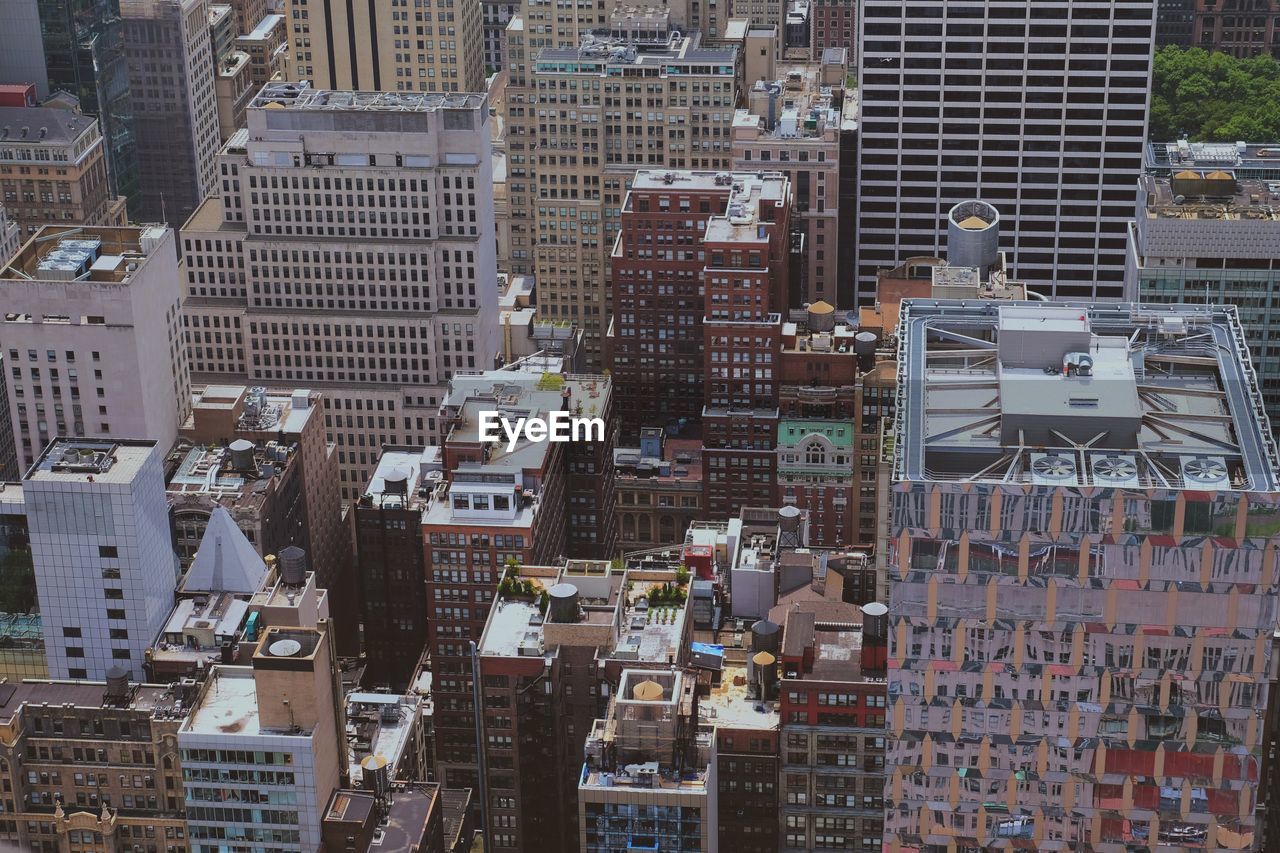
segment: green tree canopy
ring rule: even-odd
[[[1223,53],[1211,53],[1199,48],[1187,49],[1169,45],[1155,56],[1150,117],[1150,139],[1157,141],[1174,141],[1185,137],[1193,141],[1235,141],[1268,142],[1280,140],[1280,64],[1268,54],[1240,60]]]

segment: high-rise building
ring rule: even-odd
[[[664,7],[642,22],[616,22],[624,36],[589,35],[565,24],[545,39],[530,29],[528,46],[513,36],[506,94],[507,191],[509,196],[511,271],[535,275],[541,318],[577,322],[584,330],[589,367],[603,364],[604,337],[612,310],[608,268],[629,183],[640,169],[728,169],[731,158],[730,132],[742,73],[743,53],[737,46],[703,46],[697,33],[682,36],[671,9]],[[523,33],[535,22],[515,18],[508,33]],[[574,92],[572,102],[561,99],[561,92]],[[550,7],[537,14],[549,18]]]
[[[55,440],[22,480],[50,675],[55,678],[102,679],[118,671],[140,681],[146,652],[163,626],[172,604],[178,569],[171,544],[162,468],[155,441]]]
[[[964,199],[981,197],[1000,208],[1007,221],[1011,269],[1031,286],[1055,297],[1120,298],[1123,289],[1125,234],[1135,196],[1134,177],[1141,168],[1156,5],[1150,0],[1120,0],[1104,4],[1074,0],[992,3],[979,9],[938,0],[867,0],[861,5],[858,54],[862,120],[859,132],[858,182],[858,297],[865,304],[873,300],[876,271],[917,255],[938,255],[943,243],[947,210]]]
[[[322,420],[322,394],[302,388],[283,393],[239,386],[207,386],[192,393],[192,413],[181,427],[180,440],[166,460],[167,491],[172,509],[175,547],[184,566],[191,562],[215,507],[226,509],[260,555],[277,554],[290,545],[301,547],[317,577],[319,586],[333,593],[333,626],[341,654],[358,652],[358,604],[356,579],[352,569],[350,532],[342,513],[336,448],[327,441]]]
[[[703,518],[702,505],[703,480],[701,440],[689,437],[668,437],[664,427],[641,427],[637,444],[619,447],[615,452],[613,474],[620,542],[628,550],[642,550],[682,543],[690,524]]]
[[[426,643],[429,609],[422,517],[443,477],[439,448],[386,446],[368,486],[352,508],[355,541],[356,571],[359,583],[367,682],[377,685],[385,684],[395,691],[408,688]]]
[[[584,746],[586,761],[578,780],[578,817],[581,853],[604,853],[619,849],[665,849],[716,853],[719,849],[717,753],[714,727],[699,720],[695,672],[674,667],[669,669],[623,669],[606,717],[596,720]]]
[[[215,80],[215,61],[209,31],[209,6],[207,0],[119,0],[128,66],[134,131],[136,140],[139,181],[138,203],[131,211],[133,218],[181,226],[215,186],[214,162],[220,142]]]
[[[6,819],[0,822],[0,844],[12,849],[42,850],[127,849],[187,851],[187,818],[192,806],[184,800],[182,771],[174,738],[184,715],[179,707],[187,696],[185,687],[135,683],[123,674],[102,682],[33,679],[6,683],[0,693],[0,770],[11,785],[3,793]]]
[[[133,213],[138,200],[138,157],[132,117],[132,88],[118,0],[37,0],[49,92],[65,91],[75,97],[83,113],[97,118],[102,129],[111,196],[126,196]]]
[[[249,666],[215,666],[188,705],[190,712],[177,733],[186,791],[188,832],[194,850],[215,850],[236,846],[254,850],[313,851],[320,848],[326,807],[347,770],[344,712],[331,636],[323,622],[315,628],[271,627],[261,636]]]
[[[29,84],[34,87],[36,96],[43,99],[50,94],[41,33],[40,9],[37,0],[15,0],[5,5],[5,26],[0,32],[0,81],[10,84]]]
[[[25,240],[45,225],[124,226],[127,222],[125,199],[114,195],[110,187],[104,141],[98,120],[67,109],[52,107],[0,106],[0,198],[22,230],[20,239]],[[48,162],[49,166],[36,171],[31,168],[32,162]],[[3,261],[7,261],[13,252],[4,253]]]
[[[207,199],[183,229],[187,297],[184,317],[193,369],[206,382],[313,388],[323,392],[327,438],[337,445],[341,498],[348,503],[362,494],[384,444],[427,444],[437,433],[436,412],[449,377],[456,371],[490,368],[499,349],[493,213],[489,193],[489,118],[485,96],[317,91],[304,83],[268,86],[249,108],[247,132],[234,136],[218,157],[221,196]]]
[[[1117,849],[1158,844],[1169,849],[1251,849],[1277,601],[1274,566],[1262,556],[1276,547],[1280,468],[1235,307],[906,301],[901,310],[897,423],[889,513],[888,725],[885,850],[1012,845],[1047,849]]]
[[[1280,284],[1280,216],[1275,212],[1280,193],[1273,191],[1274,181],[1259,178],[1239,179],[1228,164],[1226,169],[1181,168],[1168,178],[1149,174],[1140,179],[1137,208],[1128,233],[1125,299],[1156,304],[1196,303],[1237,305],[1271,424],[1280,423],[1280,344],[1274,338],[1280,330],[1280,313],[1273,309],[1268,295]],[[1214,146],[1234,161],[1238,152],[1234,143]]]
[[[262,17],[251,29],[245,30],[234,40],[235,49],[247,53],[250,59],[250,80],[252,89],[259,90],[268,83],[283,82],[287,77],[289,52],[288,29],[284,16],[279,14],[269,14]]]
[[[528,359],[509,369],[454,377],[441,413],[448,431],[441,453],[446,482],[439,485],[421,520],[426,552],[427,610],[428,634],[434,680],[437,780],[449,787],[475,787],[478,774],[468,640],[480,636],[491,609],[494,587],[507,567],[518,565],[553,565],[568,557],[603,558],[615,552],[612,491],[601,459],[612,459],[614,432],[608,377],[557,374],[551,360]],[[605,436],[567,442],[532,441],[523,436],[513,447],[480,439],[479,413],[496,411],[512,418],[550,418],[553,412],[567,410],[605,421]],[[596,464],[599,477],[587,469]]]
[[[1157,44],[1175,44],[1231,54],[1239,59],[1261,55],[1280,57],[1280,3],[1275,0],[1259,0],[1249,3],[1220,3],[1215,0],[1175,0],[1168,6],[1161,0],[1159,35],[1168,39]]]
[[[189,375],[179,330],[181,303],[173,232],[165,228],[59,228],[47,226],[0,270],[6,315],[0,330],[8,365],[8,399],[18,456],[23,466],[30,465],[55,435],[109,438],[123,436],[146,437],[167,450],[191,408]]]
[[[748,81],[747,97],[749,106],[736,112],[732,129],[733,169],[744,172],[763,168],[784,173],[791,181],[795,211],[793,226],[802,244],[797,277],[785,307],[800,308],[807,303],[822,301],[839,306],[854,307],[854,270],[841,270],[839,248],[842,241],[856,239],[854,210],[842,210],[838,203],[844,171],[856,171],[856,164],[841,155],[850,147],[846,138],[857,134],[857,101],[851,92],[846,93],[847,50],[826,51],[821,62],[779,64],[770,80]]]
[[[416,7],[412,15],[394,0],[384,0],[348,5],[312,0],[291,0],[289,6],[294,39],[289,72],[293,80],[313,80],[319,88],[389,92],[437,92],[474,93],[484,91],[485,65],[481,2],[474,0],[454,5],[448,0]]]
[[[513,0],[481,0],[480,4],[482,17],[484,44],[484,62],[486,75],[501,71],[505,69],[504,50],[507,28],[511,19],[516,15],[522,4]]]
[[[780,851],[803,851],[825,848],[880,850],[884,819],[886,687],[885,605],[874,602],[861,608],[838,602],[804,602],[784,609],[785,623],[762,621],[752,627],[753,644],[778,657],[780,669],[780,711],[782,722],[780,741]]]
[[[569,560],[562,567],[520,566],[518,576],[502,583],[477,647],[479,672],[482,683],[485,782],[489,797],[489,835],[495,849],[577,851],[579,838],[577,799],[585,743],[594,723],[606,709],[610,690],[619,682],[624,670],[662,669],[685,660],[692,632],[687,582],[678,586],[675,569],[640,572],[634,577],[605,561]],[[666,584],[679,587],[684,597],[659,603],[652,591]],[[542,680],[548,687],[533,687]]]
[[[1195,42],[1194,32],[1196,0],[1157,0],[1157,12],[1156,43],[1157,49],[1170,45],[1175,45],[1186,48],[1192,47]]]
[[[848,50],[850,59],[856,66],[856,53],[858,40],[857,19],[858,8],[855,0],[811,0],[811,26],[810,45],[812,59],[819,59],[827,49],[834,49]]]
[[[777,853],[779,849],[779,818],[782,800],[779,698],[777,668],[780,664],[776,655],[773,664],[757,665],[751,660],[758,652],[743,648],[747,665],[725,661],[729,649],[717,655],[715,646],[698,643],[692,646],[694,666],[709,660],[711,685],[698,704],[701,724],[713,727],[716,744],[716,775],[720,789],[717,797],[719,850],[725,853]]]

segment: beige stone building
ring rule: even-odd
[[[233,50],[217,60],[215,84],[215,99],[217,108],[219,136],[224,143],[244,124],[246,108],[254,93],[250,55],[240,50]]]
[[[18,683],[0,682],[0,777],[5,818],[0,821],[0,846],[10,849],[50,851],[115,850],[169,851],[183,853],[188,850],[182,773],[178,759],[177,732],[183,716],[174,706],[187,695],[187,687],[131,683],[125,677],[107,682],[31,680]]]
[[[610,311],[608,259],[613,246],[627,188],[636,170],[659,168],[725,170],[731,167],[730,134],[742,71],[742,53],[737,46],[703,47],[700,34],[681,35],[669,10],[649,15],[642,27],[634,15],[613,18],[612,31],[623,36],[584,35],[578,44],[539,47],[539,43],[568,40],[573,30],[566,25],[550,38],[529,29],[533,22],[515,19],[508,31],[512,62],[506,96],[507,191],[510,214],[511,270],[536,275],[540,314],[547,320],[577,322],[585,331],[588,365],[599,364]]]
[[[125,198],[110,194],[103,139],[97,119],[66,109],[43,107],[0,107],[0,201],[20,227],[23,241],[46,224],[72,225],[79,224],[115,226],[126,224]]]
[[[856,133],[856,97],[844,89],[846,68],[843,51],[832,54],[832,62],[783,64],[757,71],[767,76],[748,81],[747,107],[737,111],[732,127],[733,169],[737,171],[771,170],[784,172],[791,179],[797,216],[793,220],[803,234],[804,262],[797,292],[791,294],[790,308],[823,300],[839,307],[853,307],[850,300],[846,306],[838,293],[839,272],[840,218],[838,203],[841,169],[855,169],[855,163],[842,161],[841,142]]]
[[[263,16],[253,29],[235,38],[235,48],[248,54],[250,59],[250,73],[251,87],[255,92],[268,82],[280,82],[287,79],[289,60],[289,37],[285,17],[277,13]]]
[[[310,80],[320,87],[376,91],[479,92],[484,91],[484,44],[480,0],[419,0],[412,7],[404,0],[374,0],[368,3],[332,3],[327,0],[290,0],[286,5],[292,28],[292,59],[290,73],[293,80]]]
[[[206,200],[183,230],[186,297],[184,311],[194,371],[204,383],[306,388],[323,392],[326,438],[337,445],[341,496],[347,502],[359,496],[385,444],[427,444],[436,433],[436,413],[448,380],[457,371],[491,368],[499,351],[498,310],[488,109],[484,95],[342,92],[312,89],[304,84],[282,84],[264,89],[249,108],[248,129],[232,138],[219,156],[220,196]]]

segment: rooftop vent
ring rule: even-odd
[[[1137,459],[1133,455],[1096,453],[1091,455],[1091,467],[1094,483],[1099,486],[1132,488],[1139,486]]]
[[[1184,485],[1189,488],[1204,489],[1230,489],[1229,472],[1225,461],[1222,457],[1199,456],[1182,457],[1181,464],[1181,469]]]
[[[1075,460],[1071,457],[1063,454],[1051,453],[1033,453],[1030,457],[1030,473],[1033,484],[1049,486],[1075,484],[1077,480],[1077,470]]]

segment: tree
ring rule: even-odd
[[[1268,54],[1241,60],[1224,53],[1210,53],[1200,48],[1184,49],[1171,45],[1156,53],[1153,69],[1152,97],[1149,116],[1150,139],[1167,143],[1182,138],[1198,141],[1234,142],[1239,141],[1264,142],[1280,139],[1280,64]]]

